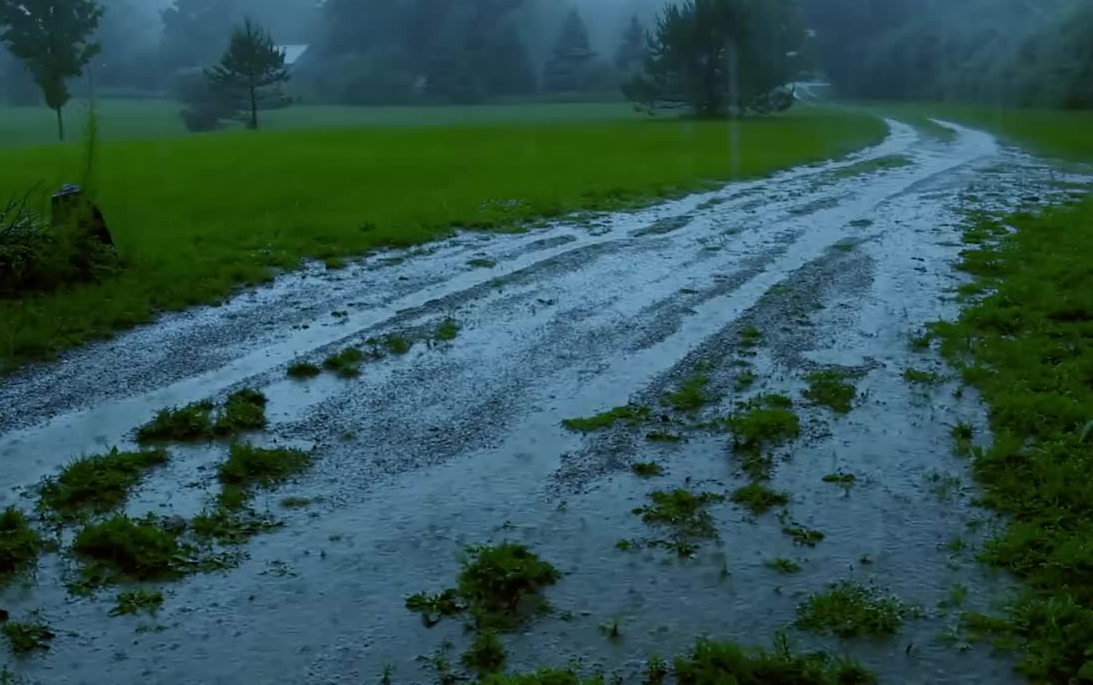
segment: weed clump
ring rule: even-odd
[[[487,675],[479,681],[479,685],[605,685],[602,676],[595,676],[583,678],[573,670],[559,669],[547,669],[543,668],[533,673],[523,674],[491,674]]]
[[[0,626],[0,630],[8,640],[12,652],[18,655],[27,654],[36,650],[48,650],[54,634],[49,627],[41,623],[28,623],[11,621]]]
[[[665,398],[665,402],[675,410],[685,412],[693,412],[711,402],[715,401],[716,397],[706,394],[706,388],[709,383],[709,377],[704,375],[696,375],[683,382],[677,391],[671,393]]]
[[[652,416],[649,408],[641,406],[628,404],[590,417],[582,418],[566,419],[562,421],[562,425],[569,430],[583,432],[590,432],[607,429],[619,421],[629,424],[637,424],[647,421]]]
[[[439,324],[434,336],[437,341],[450,341],[456,338],[460,329],[459,325],[453,318],[447,318]]]
[[[462,657],[462,663],[468,668],[480,674],[492,673],[500,670],[505,660],[505,652],[495,632],[487,630],[477,633],[469,649]]]
[[[798,617],[794,625],[800,629],[820,633],[829,633],[844,638],[895,634],[910,613],[907,607],[895,597],[886,595],[876,588],[866,586],[850,581],[842,581],[819,593],[813,594],[797,607]]]
[[[810,374],[807,379],[810,386],[804,391],[804,396],[815,405],[825,406],[839,413],[848,413],[852,408],[852,404],[857,394],[855,386],[846,382],[846,376],[843,372],[836,370],[827,370]]]
[[[407,354],[413,348],[413,340],[401,335],[391,334],[383,338],[383,346],[392,354],[399,356]]]
[[[289,377],[299,380],[313,378],[321,374],[321,368],[313,363],[302,361],[296,361],[288,367],[287,374]]]
[[[80,458],[67,465],[56,478],[47,478],[40,487],[39,508],[56,514],[64,520],[73,520],[86,513],[105,513],[113,510],[124,502],[131,488],[139,482],[146,471],[167,461],[168,457],[164,450],[156,450],[133,452],[120,452],[115,448],[108,454]]]
[[[853,474],[839,472],[823,475],[822,480],[824,483],[836,484],[848,489],[854,486],[857,480],[856,476]]]
[[[119,515],[102,522],[88,525],[77,534],[72,546],[73,552],[84,560],[83,578],[84,584],[93,587],[123,580],[146,581],[172,579],[181,575],[179,560],[186,548],[179,542],[177,533],[166,528],[161,521],[150,515],[138,520]]]
[[[793,525],[783,527],[783,533],[791,537],[795,545],[814,547],[826,537],[823,532],[818,530],[805,528],[800,526]]]
[[[780,444],[798,436],[800,432],[800,419],[790,408],[793,402],[781,396],[773,395],[760,397],[747,403],[742,410],[725,420],[727,427],[732,431],[734,440],[734,450],[745,453],[757,453],[769,446]]]
[[[752,348],[757,346],[762,341],[762,333],[756,327],[749,325],[740,333],[741,346],[747,348]]]
[[[143,612],[154,615],[162,605],[164,601],[164,597],[161,591],[149,591],[142,588],[137,590],[120,593],[117,597],[116,606],[109,612],[110,616],[133,615]]]
[[[302,471],[310,464],[311,458],[310,454],[302,450],[289,448],[260,448],[247,443],[232,443],[228,460],[220,465],[218,472],[219,479],[225,486],[245,491],[255,487],[272,488],[282,483],[290,477]]]
[[[653,442],[663,442],[674,443],[682,441],[683,437],[679,434],[662,431],[652,431],[646,434],[646,440]]]
[[[552,564],[541,559],[522,544],[504,542],[495,546],[479,546],[468,548],[455,588],[433,595],[418,593],[407,599],[406,607],[421,614],[426,625],[433,625],[443,617],[468,611],[480,630],[508,630],[518,625],[528,612],[537,612],[546,608],[547,604],[540,594],[544,587],[554,584],[562,575]]]
[[[746,649],[734,643],[699,640],[692,655],[677,658],[673,664],[678,685],[714,685],[722,683],[733,683],[737,685],[872,685],[878,682],[876,676],[853,661],[833,658],[822,652],[797,655],[792,653],[784,635],[779,635],[773,651],[758,649]]]
[[[223,409],[218,416],[214,424],[213,431],[220,436],[229,436],[243,431],[264,429],[266,425],[265,409],[267,401],[263,393],[252,389],[242,389],[230,395]]]
[[[323,361],[323,367],[342,378],[353,378],[360,375],[360,365],[364,358],[364,353],[358,348],[350,347],[329,356]]]
[[[717,532],[707,508],[708,505],[725,501],[725,496],[709,492],[696,494],[683,489],[670,491],[656,491],[650,494],[652,504],[634,509],[633,513],[640,516],[645,523],[666,527],[670,532],[669,540],[654,540],[648,545],[665,547],[674,550],[682,557],[690,556],[696,550],[696,539],[712,539],[717,537]]]
[[[904,380],[911,384],[932,385],[940,382],[943,378],[940,374],[933,372],[925,371],[909,367],[904,370],[903,375]]]
[[[139,443],[171,441],[184,442],[208,439],[212,433],[213,423],[212,419],[213,403],[207,400],[178,407],[161,409],[152,421],[140,427],[135,435]]]
[[[37,559],[41,551],[42,541],[38,533],[31,528],[24,514],[14,507],[7,507],[0,515],[0,590],[8,583],[13,576],[27,570]]]
[[[801,571],[801,565],[794,560],[782,557],[777,557],[766,562],[767,566],[783,574],[794,574]]]
[[[762,514],[774,507],[787,505],[789,501],[788,493],[775,491],[760,483],[754,482],[736,490],[732,495],[732,501],[748,509],[752,514],[757,516]]]
[[[631,469],[634,474],[644,478],[656,477],[663,475],[663,468],[658,464],[654,462],[640,462],[632,464]]]

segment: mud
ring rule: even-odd
[[[964,419],[985,436],[985,412],[970,389],[957,396],[955,380],[924,388],[901,380],[907,366],[947,373],[937,354],[912,352],[908,339],[929,321],[954,316],[962,211],[974,208],[1000,209],[1034,195],[1041,204],[1065,198],[1082,179],[1000,146],[988,134],[957,127],[957,140],[943,144],[894,121],[885,143],[839,162],[810,166],[634,212],[554,224],[518,235],[463,234],[412,255],[379,254],[333,272],[316,265],[214,307],[197,309],[70,353],[57,363],[27,369],[0,385],[0,505],[32,506],[33,485],[77,455],[131,445],[132,431],[162,407],[223,395],[246,384],[268,395],[270,428],[255,440],[313,447],[318,459],[308,474],[257,500],[287,524],[247,544],[248,557],[238,568],[165,584],[166,603],[157,618],[108,618],[114,593],[76,599],[63,591],[67,560],[50,554],[34,579],[0,595],[13,618],[38,608],[57,634],[50,652],[25,660],[1,655],[17,678],[43,683],[139,683],[335,683],[376,681],[389,663],[395,683],[435,682],[427,661],[447,638],[455,643],[453,663],[470,639],[456,620],[428,630],[402,605],[407,595],[451,586],[464,545],[511,539],[525,542],[568,574],[548,594],[557,612],[504,639],[512,670],[577,661],[637,683],[646,656],[681,654],[701,635],[763,645],[790,623],[803,596],[845,577],[876,583],[925,608],[894,640],[829,641],[790,631],[798,645],[854,655],[893,683],[1017,683],[1007,660],[980,648],[962,650],[936,639],[955,619],[937,607],[956,582],[969,586],[968,607],[986,608],[1008,585],[975,565],[974,550],[995,523],[976,507],[966,461],[953,455],[950,427]],[[772,486],[792,493],[785,519],[826,533],[815,549],[794,547],[774,512],[756,519],[728,503],[711,508],[721,536],[684,561],[662,550],[618,551],[615,541],[650,536],[632,510],[653,490],[687,485],[727,493],[745,483],[727,437],[699,427],[761,391],[792,395],[803,422],[802,437],[779,451]],[[226,456],[226,444],[172,448],[172,463],[145,480],[127,511],[193,515],[214,489],[214,465]],[[284,371],[297,358],[320,362],[328,353],[391,333],[417,338],[411,353],[366,364],[358,379],[289,380]],[[860,394],[850,415],[836,415],[801,399],[808,372],[835,366],[852,374]],[[561,420],[594,414],[633,401],[655,408],[653,423],[581,436],[563,429]],[[718,399],[692,415],[672,412],[662,398],[698,372]],[[897,153],[912,163],[833,181],[839,169]],[[665,465],[665,477],[642,481],[629,473],[631,462],[652,460]],[[779,555],[799,560],[803,573],[781,576],[763,562]],[[452,342],[425,340],[449,316],[461,326]],[[836,470],[859,478],[848,492],[820,480]],[[322,498],[305,509],[286,510],[277,504],[283,496]],[[644,437],[653,428],[683,435],[679,443],[651,442]],[[609,641],[598,626],[618,618],[622,639]],[[757,346],[742,345],[741,333],[751,325],[763,334]],[[745,368],[758,377],[746,392],[734,389]]]

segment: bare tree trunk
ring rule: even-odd
[[[63,142],[65,139],[65,132],[62,113],[62,109],[59,107],[55,109],[59,136],[59,140]]]
[[[251,114],[250,127],[253,131],[258,129],[257,104],[256,88],[253,77],[252,79],[251,77],[249,91],[250,96]]]

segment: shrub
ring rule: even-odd
[[[212,105],[195,105],[184,109],[179,112],[184,125],[188,131],[195,133],[215,131],[221,127],[221,120],[224,113],[222,108]]]

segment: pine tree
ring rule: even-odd
[[[634,14],[623,35],[615,56],[615,64],[619,71],[626,72],[641,68],[644,62],[646,54],[646,44],[645,31],[638,17]]]
[[[225,98],[235,111],[249,113],[248,127],[258,129],[258,108],[284,103],[284,96],[278,87],[289,80],[290,76],[284,65],[285,53],[276,47],[270,33],[248,18],[243,24],[233,30],[229,46],[219,64],[205,72],[211,90]]]
[[[565,92],[579,91],[584,87],[587,70],[596,56],[595,52],[591,50],[587,30],[576,8],[570,10],[563,24],[552,55],[544,68],[542,84],[544,90],[550,92]]]
[[[65,133],[62,109],[71,97],[65,80],[81,76],[87,63],[101,51],[100,45],[88,40],[96,31],[103,14],[103,8],[92,0],[0,0],[0,40],[16,58],[22,62],[42,92],[47,106],[56,112],[59,139],[64,140]]]
[[[483,52],[484,60],[479,67],[484,71],[485,90],[491,95],[509,96],[531,94],[537,90],[537,74],[527,47],[514,23],[507,22],[498,28],[488,41]]]

